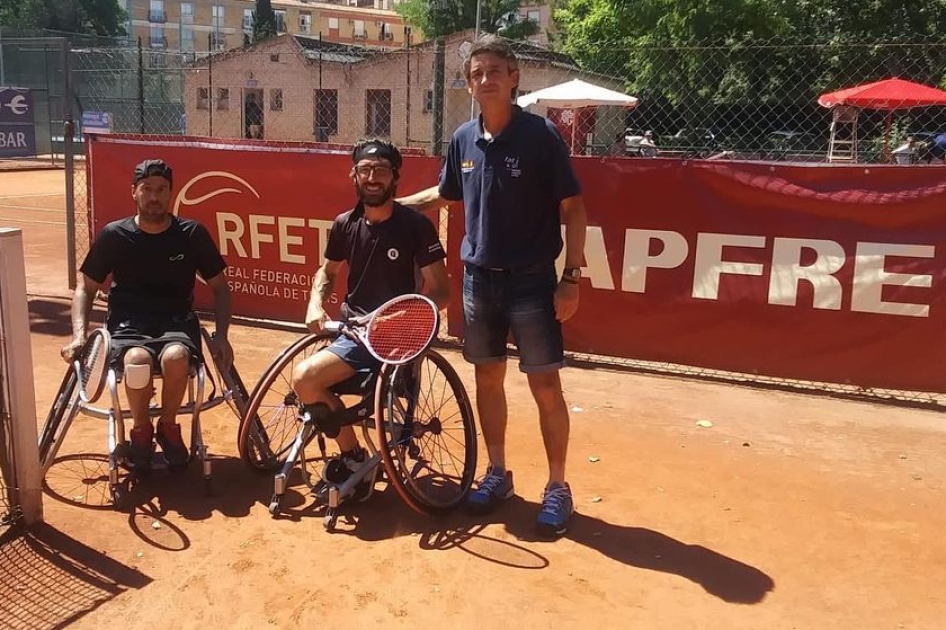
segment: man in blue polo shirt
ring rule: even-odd
[[[514,494],[512,472],[506,468],[505,438],[507,407],[504,385],[507,352],[506,339],[511,330],[520,354],[520,370],[526,373],[538,410],[550,472],[536,526],[540,535],[556,537],[565,533],[575,504],[564,476],[570,423],[562,391],[559,370],[564,364],[561,324],[577,311],[586,224],[586,213],[565,143],[549,120],[523,111],[510,102],[519,84],[518,61],[508,43],[494,36],[486,36],[473,45],[464,64],[469,90],[481,108],[480,117],[459,127],[451,140],[439,185],[401,200],[426,211],[461,199],[464,203],[466,232],[460,249],[465,266],[463,288],[465,326],[464,357],[475,366],[478,411],[490,464],[467,503],[474,512],[487,513]],[[563,247],[560,224],[565,223],[565,268],[562,278],[556,277],[555,262]]]

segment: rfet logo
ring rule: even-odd
[[[276,215],[277,210],[267,207],[256,187],[244,178],[228,171],[207,171],[193,177],[180,190],[174,202],[172,213],[180,217],[185,210],[190,214],[202,206],[210,205],[210,212],[201,212],[197,217],[213,232],[215,228],[219,248],[222,255],[242,258],[311,266],[324,263],[320,254],[318,261],[308,261],[307,253],[322,251],[330,229],[334,221],[285,215],[285,208],[277,209],[284,214]],[[224,195],[237,195],[224,202],[208,204],[211,200]],[[311,242],[313,238],[318,239],[316,246]]]

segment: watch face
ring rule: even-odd
[[[569,277],[578,279],[581,278],[581,268],[572,268],[570,269],[565,269],[564,275]]]

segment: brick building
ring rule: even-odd
[[[271,141],[323,141],[348,144],[363,136],[386,136],[398,145],[432,149],[438,101],[434,94],[435,43],[428,42],[405,49],[383,51],[337,44],[311,37],[287,35],[197,61],[184,71],[184,96],[187,134],[221,137],[247,137],[246,104],[249,98],[263,104],[263,138]],[[462,68],[464,52],[474,35],[470,30],[446,37],[443,55],[442,142],[448,142],[453,130],[471,117],[472,107]],[[521,68],[521,92],[533,91],[580,77],[588,78],[569,57],[527,42],[515,42]],[[610,127],[602,137],[613,135],[611,127],[623,129],[620,111],[598,116],[597,128]],[[620,81],[598,76],[591,79],[607,88],[621,90]]]

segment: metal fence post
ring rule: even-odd
[[[438,38],[434,44],[433,92],[432,103],[432,154],[438,156],[442,155],[442,149],[444,130],[444,96],[445,68],[445,46],[443,38]]]
[[[143,57],[142,40],[139,36],[137,45],[138,61],[137,67],[138,73],[138,102],[139,124],[139,132],[144,135],[145,131],[144,100],[144,72]]]
[[[73,98],[70,63],[70,45],[68,40],[64,38],[60,40],[60,52],[63,76],[62,81],[63,96],[62,96],[65,181],[66,225],[66,238],[68,277],[68,283],[70,290],[74,290],[76,285],[76,228],[74,139],[75,129],[75,123],[73,118],[72,103]]]

